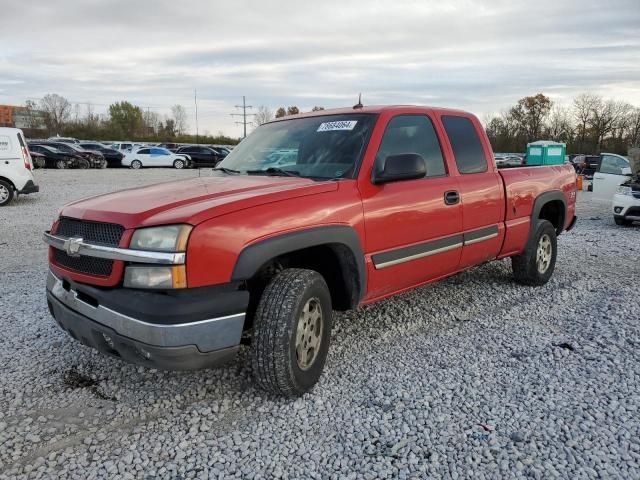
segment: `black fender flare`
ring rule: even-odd
[[[558,201],[562,202],[563,208],[563,218],[562,225],[559,226],[556,233],[559,235],[564,229],[564,225],[567,217],[567,208],[565,196],[560,190],[552,190],[541,194],[535,199],[531,217],[531,231],[533,231],[533,222],[538,219],[542,208],[548,203],[552,201]]]
[[[236,262],[232,275],[231,281],[241,281],[251,279],[266,262],[282,255],[307,248],[316,246],[336,244],[345,246],[350,250],[355,260],[358,278],[358,289],[357,296],[360,301],[366,293],[367,281],[364,252],[358,234],[352,227],[344,225],[328,225],[287,233],[263,240],[249,245],[242,250]]]

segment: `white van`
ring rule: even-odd
[[[40,188],[36,184],[32,171],[34,167],[27,147],[27,143],[21,130],[16,128],[12,128],[0,127],[0,207],[7,205],[11,202],[15,194],[26,194],[38,192]]]
[[[593,200],[600,202],[605,202],[610,203],[618,187],[629,179],[631,173],[630,162],[626,157],[620,155],[609,153],[602,153],[600,163],[593,177],[592,189],[593,191]]]

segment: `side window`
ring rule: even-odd
[[[145,155],[150,153],[150,149],[141,149],[136,152],[139,154]]]
[[[426,115],[400,115],[391,119],[385,130],[376,158],[376,169],[381,169],[383,160],[388,156],[407,153],[415,153],[421,155],[425,160],[428,177],[442,176],[447,174],[439,141],[431,120]]]
[[[444,127],[452,147],[458,171],[463,174],[481,173],[487,171],[487,162],[482,145],[474,124],[467,117],[451,116],[442,116]]]
[[[600,167],[600,173],[622,175],[622,167],[621,163],[618,158],[613,156],[607,155],[603,155]]]

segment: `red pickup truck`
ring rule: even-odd
[[[318,381],[328,352],[333,310],[348,310],[448,276],[491,260],[511,257],[515,280],[526,285],[541,285],[550,280],[556,261],[556,236],[575,224],[575,173],[572,165],[527,167],[498,170],[485,132],[475,115],[456,110],[410,106],[358,107],[286,117],[259,127],[230,153],[210,176],[137,188],[81,200],[64,206],[44,240],[50,245],[47,296],[51,313],[62,328],[82,343],[125,360],[164,369],[206,368],[232,358],[242,342],[250,344],[252,368],[256,382],[266,390],[289,396],[302,395]]]

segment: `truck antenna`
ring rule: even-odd
[[[353,109],[361,109],[363,108],[363,104],[361,102],[361,93],[359,93],[358,102],[357,104],[353,106]]]

